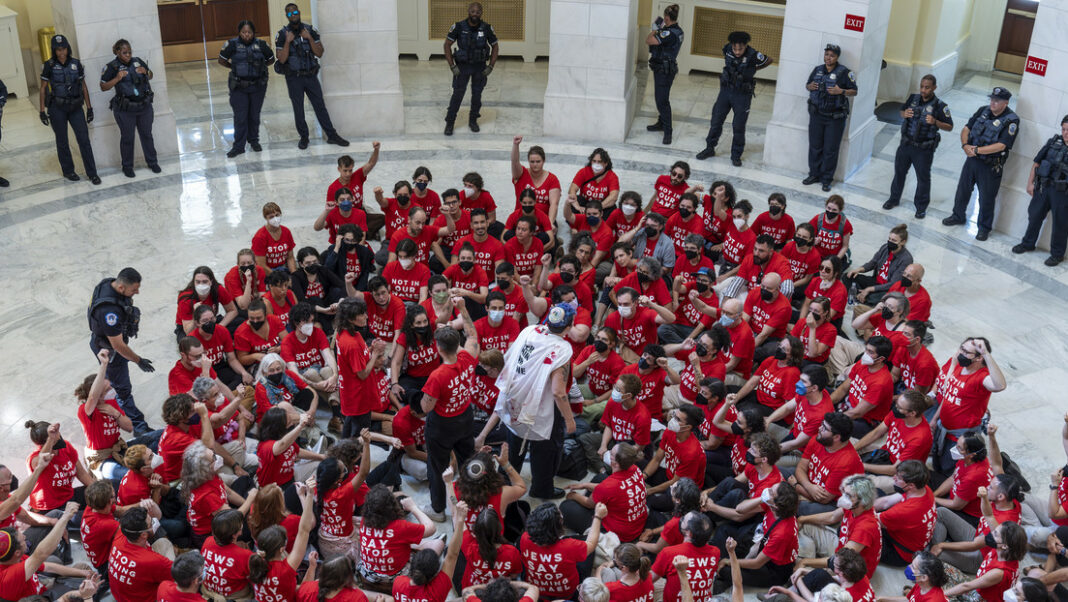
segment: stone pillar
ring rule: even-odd
[[[1022,237],[1028,221],[1027,208],[1031,198],[1026,191],[1027,181],[1035,155],[1050,137],[1060,133],[1060,121],[1068,112],[1068,51],[1064,43],[1064,33],[1068,28],[1068,0],[1053,0],[1040,2],[1029,48],[1029,56],[1048,62],[1042,75],[1025,71],[1019,93],[1010,104],[1021,118],[1020,130],[1006,165],[998,200],[994,229],[1018,239]],[[1047,216],[1039,245],[1048,250],[1051,219]]]
[[[95,115],[94,122],[89,126],[95,159],[99,167],[120,167],[119,130],[108,104],[115,93],[113,89],[103,93],[99,88],[100,76],[106,64],[113,59],[112,46],[120,38],[129,40],[134,55],[144,60],[153,71],[152,88],[154,92],[154,116],[153,133],[157,154],[164,158],[178,152],[176,119],[170,105],[161,39],[157,5],[156,0],[52,0],[52,8],[56,31],[70,38],[73,56],[80,59],[84,67],[86,83]],[[135,142],[135,169],[143,169],[143,159],[139,140]]]
[[[580,140],[622,142],[625,138],[639,101],[636,97],[635,63],[638,40],[637,20],[638,0],[550,0],[550,56],[548,82],[544,99],[544,135]]]
[[[316,7],[317,24],[324,46],[324,54],[321,60],[321,78],[326,103],[333,123],[342,136],[356,136],[404,133],[404,110],[399,68],[397,0],[318,0]]]
[[[768,124],[763,157],[765,164],[808,174],[808,117],[806,81],[813,68],[821,63],[825,44],[835,44],[843,48],[839,61],[854,72],[859,91],[851,100],[851,114],[842,142],[836,176],[843,181],[869,160],[878,124],[874,114],[878,84],[889,22],[891,0],[824,0],[816,11],[807,2],[787,2],[780,56],[775,58],[779,67],[772,119]],[[848,14],[864,18],[863,32],[846,29]]]

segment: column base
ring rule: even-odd
[[[792,170],[804,174],[808,174],[808,119],[800,123],[778,121],[774,120],[768,123],[766,137],[768,141],[774,140],[774,144],[765,144],[763,159],[766,165]],[[879,123],[872,114],[857,128],[850,123],[840,145],[838,166],[835,172],[836,179],[844,181],[869,161],[873,149],[874,139]]]
[[[112,112],[104,102],[103,111],[95,107],[96,113],[94,123],[90,125],[90,138],[96,163],[101,168],[109,166],[121,167],[120,138],[119,129]],[[152,129],[154,144],[158,160],[162,161],[167,158],[178,154],[177,127],[173,111],[155,112]],[[134,141],[134,169],[144,169],[145,164],[139,136],[135,132]]]
[[[635,86],[632,82],[623,98],[596,98],[547,92],[544,98],[543,131],[546,136],[556,136],[573,140],[597,142],[606,141],[619,143],[625,140],[636,111]]]
[[[373,135],[400,134],[405,133],[405,121],[403,97],[400,92],[369,93],[353,92],[340,92],[324,93],[324,99],[330,112],[330,118],[341,137],[352,137]]]

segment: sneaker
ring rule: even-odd
[[[249,144],[252,150],[256,152],[260,152],[262,151],[262,147],[258,141],[250,141]]]
[[[441,523],[445,522],[445,513],[435,511],[429,503],[419,507],[432,521],[436,522]]]
[[[731,161],[733,166],[737,167],[741,167],[742,166],[742,162],[740,158],[732,158]]]
[[[1065,259],[1062,255],[1061,257],[1049,256],[1044,262],[1045,265],[1051,267],[1057,266],[1059,264]]]
[[[979,231],[975,237],[976,241],[984,241],[988,240],[989,236],[989,232],[987,231]]]
[[[345,147],[349,146],[350,142],[341,137],[336,133],[329,135],[326,141],[326,143],[340,146]]]
[[[894,208],[899,205],[899,201],[888,200],[881,206],[885,210],[889,210]]]
[[[474,133],[478,133],[480,132],[480,128],[476,120],[472,120],[470,121],[469,122],[469,130]]]
[[[309,143],[309,139],[306,137],[301,137],[298,142],[298,149],[299,149],[303,150],[308,148]]]
[[[328,426],[328,431],[333,432],[340,434],[342,431],[343,426],[343,422],[340,417],[335,416],[330,419]]]
[[[133,169],[131,168],[123,168],[122,170],[125,176],[129,178],[131,178],[135,177],[135,173]]]
[[[1021,254],[1032,251],[1036,248],[1027,246],[1022,243],[1013,246],[1011,250],[1013,254]]]
[[[811,175],[802,180],[802,184],[805,185],[810,185],[819,181],[820,178],[817,176],[811,176]]]
[[[715,157],[715,152],[714,148],[710,147],[706,147],[706,148],[699,152],[696,156],[697,160],[704,160],[711,157]]]
[[[659,121],[655,123],[647,126],[646,130],[651,132],[660,131],[664,131],[664,127]]]
[[[942,220],[942,224],[946,226],[950,226],[961,225],[965,223],[965,221],[951,214],[950,216]]]
[[[236,147],[229,150],[225,155],[229,158],[233,158],[241,154],[244,154],[244,149],[237,149]]]
[[[149,169],[154,173],[158,174],[162,171],[161,167],[157,164],[151,164],[153,165],[149,165]]]
[[[70,181],[77,181],[81,180],[77,173],[73,173],[65,174],[64,173],[64,177]]]
[[[92,184],[97,185],[101,184],[101,180],[98,175],[94,175],[90,177],[90,180]]]
[[[446,122],[445,130],[444,131],[444,135],[448,136],[452,136],[453,135],[454,125],[452,122]]]

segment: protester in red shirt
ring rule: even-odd
[[[497,206],[493,197],[484,187],[484,180],[478,172],[468,172],[462,177],[463,188],[459,192],[460,206],[467,210],[482,209],[486,211],[489,224],[489,234],[500,239],[503,232],[503,225],[497,219],[496,212]],[[443,201],[446,195],[442,194]]]
[[[934,463],[935,469],[946,471],[952,465],[949,456],[953,441],[961,432],[978,427],[986,413],[991,393],[1003,391],[1007,386],[1005,377],[991,353],[989,341],[983,337],[966,338],[959,347],[957,355],[949,359],[943,365],[935,386],[937,410],[930,422],[949,432],[936,437]]]
[[[594,574],[596,579],[603,579],[602,574],[604,570],[614,566],[620,574],[618,581],[609,581],[603,582],[609,593],[610,602],[648,602],[654,599],[654,586],[649,574],[651,570],[651,561],[643,555],[642,551],[635,544],[625,543],[616,547],[611,560],[599,566]]]
[[[969,432],[958,439],[951,452],[956,464],[950,479],[946,479],[934,492],[936,504],[954,511],[961,518],[976,526],[982,514],[979,489],[988,487],[993,477],[991,462],[987,454],[987,447],[980,435],[975,432]]]
[[[719,324],[727,329],[730,339],[725,369],[728,374],[733,372],[745,380],[749,379],[752,372],[754,348],[754,336],[748,321],[744,320],[743,303],[738,299],[727,299],[721,306]]]
[[[170,396],[163,402],[162,417],[167,425],[159,441],[158,452],[163,459],[163,463],[158,471],[163,481],[170,484],[181,476],[183,454],[190,445],[199,440],[207,447],[211,448],[216,445],[210,425],[210,418],[206,405],[197,402],[188,394],[182,393]]]
[[[432,175],[429,169],[424,166],[419,166],[413,172],[412,179],[411,200],[426,209],[430,219],[436,219],[440,214],[440,206],[441,202],[438,194],[428,187],[432,181]]]
[[[654,184],[654,192],[645,209],[646,214],[651,211],[660,214],[667,220],[677,213],[681,197],[686,193],[692,191],[686,181],[690,176],[690,168],[687,162],[677,161],[670,167],[669,174],[659,176]],[[697,199],[694,196],[695,204]]]
[[[479,344],[481,349],[497,349],[503,353],[518,336],[521,329],[519,322],[511,315],[507,315],[505,310],[506,298],[500,290],[494,290],[486,295],[486,316],[477,320],[474,324],[478,337]]]
[[[431,243],[432,253],[429,260],[429,265],[435,273],[440,273],[450,264],[452,251],[457,242],[471,234],[470,211],[461,207],[460,203],[459,194],[454,188],[444,191],[442,198],[441,213],[433,222],[427,222],[442,230],[446,228],[448,219],[453,220],[453,230],[447,234],[443,234],[441,238]]]
[[[657,344],[649,344],[636,363],[628,365],[623,369],[622,374],[632,374],[638,376],[642,383],[641,392],[638,396],[638,403],[645,405],[652,417],[661,420],[664,412],[663,393],[666,384],[680,385],[681,378],[669,363],[665,353],[663,347]]]
[[[106,378],[109,357],[112,351],[108,349],[102,349],[96,354],[99,362],[97,374],[86,377],[74,392],[79,404],[76,414],[86,437],[86,462],[90,470],[99,470],[107,479],[121,479],[125,472],[121,454],[126,443],[122,440],[122,431],[131,432],[133,428],[132,422],[125,414],[117,402],[114,392]]]
[[[862,556],[854,550],[847,547],[841,547],[833,556],[833,562],[828,565],[834,568],[825,569],[819,568],[812,570],[799,579],[796,586],[802,593],[806,594],[806,599],[815,599],[813,593],[818,592],[822,593],[825,587],[831,584],[839,585],[853,602],[876,602],[876,597],[866,574],[868,569]],[[781,593],[788,592],[783,587],[772,588],[772,593]]]
[[[803,350],[802,342],[791,335],[778,342],[774,355],[764,360],[755,370],[751,378],[735,393],[728,395],[732,403],[736,399],[740,409],[753,408],[766,417],[796,395],[795,386],[799,379]]]
[[[531,146],[527,154],[529,169],[523,166],[520,162],[519,147],[524,137],[518,135],[513,137],[513,142],[511,152],[511,168],[512,180],[518,200],[523,190],[530,189],[534,191],[537,209],[551,220],[555,221],[561,193],[561,187],[558,178],[553,174],[544,169],[546,158],[545,150],[540,146]]]
[[[855,474],[845,478],[841,484],[841,494],[837,501],[837,507],[832,511],[800,517],[799,522],[804,525],[827,526],[839,524],[837,541],[835,551],[847,547],[859,553],[864,560],[869,580],[874,573],[881,555],[883,542],[880,524],[873,508],[877,495],[877,491],[871,477],[861,474]],[[816,554],[818,558],[807,558],[800,561],[801,566],[815,567],[826,567],[831,550],[821,549],[817,543]]]
[[[257,482],[262,486],[273,483],[284,489],[295,481],[303,482],[314,471],[317,462],[322,460],[324,456],[298,446],[297,439],[302,431],[314,422],[314,412],[305,413],[291,425],[287,420],[287,413],[283,408],[275,407],[266,412],[259,424],[258,434],[260,439],[257,449],[259,464],[257,471]],[[297,459],[312,461],[296,467]]]
[[[930,552],[920,551],[908,565],[906,571],[910,569],[916,585],[909,590],[906,598],[907,602],[946,602],[944,587],[948,581],[944,564]],[[1019,599],[1027,599],[1021,591]]]
[[[697,196],[691,193],[682,194],[681,199],[678,203],[678,211],[668,218],[663,232],[673,240],[676,255],[682,257],[685,251],[684,245],[687,237],[693,234],[703,234],[704,226],[701,217],[697,215],[696,209],[699,203]]]
[[[739,585],[743,582],[750,586],[769,587],[782,586],[790,583],[790,578],[794,571],[799,545],[799,520],[796,515],[799,501],[796,491],[786,483],[781,481],[766,487],[767,508],[761,522],[762,538],[753,542],[757,547],[755,557],[751,548],[748,557],[742,559],[732,558],[731,562],[740,568],[741,581],[735,584],[733,578],[728,581],[734,585]],[[728,540],[726,544],[728,550],[733,551],[732,542]],[[724,581],[717,581],[716,588],[722,587]]]
[[[388,344],[393,343],[400,332],[403,323],[405,311],[404,302],[397,296],[391,293],[389,282],[381,276],[375,276],[369,280],[368,291],[362,292],[368,314],[368,326],[371,333],[378,339]]]
[[[751,227],[758,237],[765,233],[774,239],[774,248],[781,250],[795,236],[795,223],[792,217],[786,213],[786,196],[779,192],[773,192],[768,198],[769,210],[757,216]]]
[[[344,421],[341,433],[343,438],[357,436],[364,428],[370,428],[372,411],[377,411],[378,403],[375,388],[372,384],[374,366],[385,353],[386,343],[380,338],[373,339],[370,345],[366,343],[360,331],[368,326],[367,306],[360,297],[343,299],[339,305],[335,320],[337,335],[335,342],[337,349],[337,360],[340,377],[338,383],[341,411]]]
[[[792,313],[789,298],[780,291],[781,277],[775,273],[769,273],[763,277],[760,287],[752,289],[746,297],[744,305],[745,318],[749,323],[754,334],[754,362],[758,364],[773,353],[779,341],[786,336],[787,326]]]
[[[572,362],[572,377],[577,380],[585,379],[586,384],[593,396],[591,404],[607,400],[618,375],[626,365],[616,351],[618,340],[615,330],[609,327],[603,327],[596,333],[593,345],[587,345],[577,355],[573,355]]]
[[[228,329],[217,327],[216,317],[211,308],[203,305],[197,307],[192,314],[196,327],[191,334],[203,346],[205,358],[217,375],[220,381],[232,389],[241,384],[252,384],[253,376],[238,360],[235,352],[232,335]]]
[[[827,256],[820,261],[818,277],[811,280],[805,289],[805,300],[800,310],[798,319],[804,319],[807,315],[811,301],[819,297],[826,297],[831,300],[830,313],[830,322],[840,329],[848,298],[848,292],[840,278],[841,263],[837,256]]]
[[[681,276],[686,280],[690,279],[696,274],[704,270],[715,280],[716,268],[714,262],[702,252],[705,242],[703,235],[699,234],[690,234],[685,237],[682,246],[682,251],[676,258],[672,271],[672,277],[676,279]]]
[[[799,514],[802,516],[830,511],[834,508],[835,498],[841,494],[840,484],[848,476],[863,473],[863,464],[856,450],[850,443],[854,421],[841,412],[831,412],[824,416],[816,436],[808,444],[794,474],[790,479],[791,484],[796,484],[799,495],[803,497]]]
[[[514,267],[509,261],[503,261],[495,269],[495,282],[499,291],[504,294],[506,299],[505,308],[506,313],[516,319],[522,328],[527,325],[527,315],[529,308],[525,298],[525,293],[522,287],[518,285],[519,281]]]
[[[184,451],[181,486],[187,505],[186,516],[189,527],[192,532],[192,543],[194,548],[201,547],[211,534],[212,521],[214,516],[233,505],[238,507],[238,511],[247,515],[258,493],[258,489],[248,489],[246,497],[236,492],[225,484],[219,476],[219,471],[223,466],[222,458],[200,442],[194,442]],[[234,485],[244,491],[252,482],[247,479],[243,481],[235,481]]]
[[[937,515],[933,493],[928,485],[929,473],[923,460],[906,460],[897,464],[892,483],[897,492],[878,499],[875,505],[883,531],[883,550],[880,562],[892,566],[902,566],[914,561],[931,542],[936,528]]]
[[[431,246],[445,236],[454,232],[456,225],[451,215],[447,213],[443,213],[446,223],[444,228],[427,224],[427,212],[419,206],[415,206],[409,211],[407,226],[394,232],[389,241],[387,257],[383,258],[380,250],[375,259],[381,266],[401,259],[398,244],[404,240],[410,240],[415,243],[415,252],[406,254],[418,264],[428,265],[431,254]]]
[[[281,225],[281,209],[275,202],[269,202],[263,205],[262,214],[267,223],[256,232],[252,239],[251,248],[255,256],[256,264],[266,270],[283,269],[293,273],[296,269],[294,250],[296,245],[291,232],[287,227]]]
[[[614,211],[609,214],[605,221],[611,229],[613,235],[617,240],[627,233],[637,228],[646,214],[641,209],[641,196],[635,191],[626,191],[620,196],[618,204],[620,211]]]
[[[568,200],[572,201],[580,197],[584,199],[599,202],[604,209],[615,207],[620,190],[618,177],[613,170],[613,165],[608,153],[605,149],[598,147],[589,155],[587,165],[578,171],[569,186]]]
[[[171,567],[171,580],[161,582],[156,592],[156,602],[203,602],[204,599],[200,592],[204,579],[203,573],[205,562],[199,551],[191,550],[178,556],[174,561]]]
[[[443,275],[448,279],[451,286],[450,291],[451,295],[464,298],[470,312],[472,308],[479,309],[485,306],[489,283],[489,274],[476,263],[474,247],[467,241],[460,245],[459,250],[455,253],[456,261],[450,265],[444,270]],[[485,314],[484,310],[477,314],[480,318]]]
[[[379,157],[380,147],[380,142],[374,140],[372,144],[373,150],[367,162],[359,168],[355,168],[355,159],[349,155],[343,155],[337,159],[337,169],[339,176],[328,188],[326,196],[327,203],[334,198],[338,189],[347,188],[352,192],[354,199],[354,206],[359,209],[364,209],[363,186],[369,175],[376,165]],[[372,233],[382,226],[380,222]]]
[[[463,244],[470,243],[474,250],[476,264],[484,270],[488,276],[494,274],[496,267],[505,261],[505,251],[503,243],[499,240],[489,235],[489,224],[486,212],[482,209],[475,209],[470,212],[471,228],[471,234],[458,240],[452,248],[453,261],[458,263],[458,255]]]
[[[829,196],[825,204],[825,212],[813,217],[809,222],[816,230],[816,238],[815,247],[820,253],[821,257],[837,256],[844,266],[848,263],[849,244],[853,229],[848,219],[842,214],[844,207],[844,200],[839,194]]]
[[[921,284],[925,271],[922,265],[918,263],[912,263],[906,267],[902,273],[901,278],[890,287],[889,292],[900,292],[904,294],[910,305],[910,310],[906,319],[925,322],[929,321],[932,305],[932,301],[929,293]]]
[[[195,309],[202,304],[211,307],[213,317],[217,316],[221,308],[226,313],[220,318],[216,318],[218,326],[226,327],[237,317],[238,313],[231,294],[224,286],[217,281],[212,270],[206,266],[200,266],[194,269],[192,280],[178,293],[178,305],[175,322],[180,329],[176,327],[176,336],[191,335],[196,328],[193,314]]]
[[[87,507],[83,513],[80,526],[81,542],[90,563],[93,567],[99,569],[107,560],[112,542],[119,528],[119,524],[115,518],[116,510],[114,505],[115,497],[114,488],[110,481],[102,480],[93,483],[86,488],[85,497]]]
[[[371,488],[367,495],[363,506],[360,530],[360,574],[367,583],[389,583],[407,568],[414,548],[434,550],[439,555],[444,549],[444,542],[440,540],[426,540],[435,533],[434,522],[417,506],[413,498],[404,497],[399,501],[385,485],[379,484]],[[414,524],[403,517],[410,512],[419,522]]]
[[[256,366],[259,361],[268,353],[278,353],[281,348],[281,338],[285,331],[285,326],[278,317],[268,314],[263,299],[255,299],[248,305],[248,319],[235,330],[233,343],[236,356],[239,362],[249,370]]]
[[[369,602],[366,594],[357,587],[354,560],[347,558],[337,558],[323,564],[318,576],[315,575],[315,566],[310,567],[308,573],[310,578],[306,576],[298,590],[296,602],[320,602],[325,599],[334,602]],[[380,598],[376,598],[373,602],[379,602]]]
[[[782,450],[784,454],[805,449],[810,440],[816,436],[825,414],[835,410],[829,394],[825,389],[828,382],[827,372],[822,366],[809,364],[802,369],[795,387],[796,396],[786,402],[765,419],[768,424],[781,421],[792,422],[790,433],[782,443]]]
[[[275,315],[284,325],[288,325],[288,313],[297,302],[296,295],[290,290],[291,282],[291,275],[276,271],[267,275],[265,279],[269,293],[261,298],[265,303],[269,315]]]
[[[45,514],[54,510],[62,509],[66,503],[73,500],[81,503],[84,499],[84,488],[96,480],[83,464],[76,449],[60,435],[60,424],[29,420],[25,423],[25,427],[30,430],[30,440],[36,447],[27,458],[28,472],[34,472],[43,455],[52,457],[47,466],[37,479],[29,498],[30,509],[39,514]],[[83,486],[75,487],[75,480],[80,481]]]
[[[618,305],[618,296],[625,289],[630,288],[635,290],[641,296],[649,297],[658,304],[673,310],[675,303],[668,286],[662,278],[663,274],[663,269],[659,261],[652,257],[642,257],[632,273],[624,277],[612,287],[609,297]]]
[[[633,443],[647,452],[651,441],[651,416],[647,407],[638,400],[643,387],[641,379],[636,374],[620,374],[615,382],[600,420],[604,428],[601,433],[591,432],[579,436],[579,440],[584,449],[592,471],[599,474],[604,472],[604,457],[614,443],[624,442]]]
[[[818,273],[821,259],[818,251],[814,248],[815,230],[811,224],[803,223],[797,226],[794,236],[784,247],[781,252],[782,256],[787,260],[791,269],[794,289],[793,302],[804,300],[804,293],[809,284]]]
[[[542,267],[540,260],[544,252],[544,244],[533,235],[536,225],[534,218],[526,215],[517,220],[515,228],[515,236],[507,241],[504,246],[504,259],[514,267],[516,274],[520,276],[525,275],[530,276],[534,281],[538,280]]]
[[[709,188],[710,194],[704,196],[702,200],[703,206],[703,219],[705,227],[704,235],[713,245],[712,252],[722,252],[722,245],[726,236],[728,225],[732,220],[732,211],[737,199],[736,193],[732,185],[728,182],[720,180],[712,183]],[[704,190],[702,186],[698,186],[698,191]]]
[[[726,361],[724,352],[729,347],[729,336],[725,328],[716,323],[710,330],[704,331],[695,339],[689,338],[678,346],[668,345],[664,351],[670,355],[676,346],[679,350],[673,354],[676,358],[685,354],[686,364],[680,372],[679,396],[684,402],[695,403],[699,394],[699,383],[707,378],[714,378],[721,381],[726,377]]]
[[[426,264],[416,261],[417,251],[415,243],[407,238],[398,242],[395,249],[397,259],[388,263],[383,270],[382,275],[390,284],[393,293],[403,301],[411,303],[422,303],[428,296],[427,286],[431,273]]]
[[[893,345],[893,352],[906,345],[904,337],[900,331],[904,326],[909,310],[909,301],[900,293],[887,293],[874,307],[866,311],[854,309],[854,318],[852,325],[854,329],[862,339],[866,339],[873,335],[878,335],[888,338]],[[848,351],[855,357],[860,351],[859,344],[854,344],[853,348]],[[892,357],[893,353],[886,360]]]
[[[392,191],[394,197],[387,199],[384,195],[384,191],[381,186],[376,186],[373,190],[374,197],[383,214],[385,241],[390,241],[395,233],[403,230],[408,226],[409,214],[416,207],[421,207],[427,212],[429,221],[429,213],[431,209],[419,203],[417,198],[413,198],[412,187],[409,182],[401,180],[394,184]],[[435,198],[438,196],[431,191]]]
[[[666,430],[662,435],[659,448],[645,468],[644,473],[648,482],[651,486],[647,488],[648,502],[651,509],[663,512],[669,512],[672,506],[670,493],[664,494],[678,479],[684,477],[692,479],[699,487],[703,486],[705,474],[706,458],[697,435],[700,426],[705,418],[702,410],[694,405],[686,404],[672,411]]]
[[[831,310],[831,300],[821,296],[813,300],[809,305],[809,311],[804,319],[798,319],[791,332],[792,336],[797,338],[802,342],[804,349],[804,356],[803,365],[814,364],[823,365],[828,359],[837,340],[837,328],[830,322]]]
[[[164,556],[154,551],[148,544],[148,540],[152,533],[151,524],[147,510],[138,507],[128,511],[120,519],[121,536],[115,537],[108,560],[108,580],[111,593],[117,602],[151,602],[155,600],[158,584],[170,579],[172,562]]]
[[[837,407],[844,408],[845,415],[854,420],[855,424],[852,436],[861,437],[866,434],[889,413],[893,400],[893,379],[885,363],[892,353],[892,344],[888,338],[880,336],[872,336],[867,342],[860,360],[855,363],[842,383],[830,396]]]
[[[546,502],[535,508],[527,517],[525,531],[521,537],[519,545],[528,581],[539,588],[540,592],[550,599],[573,599],[580,583],[578,564],[583,562],[596,550],[600,535],[602,521],[607,516],[608,508],[603,502],[596,504],[592,523],[585,541],[564,537],[564,523],[562,514],[554,503]]]
[[[229,270],[224,278],[225,287],[239,311],[245,311],[252,300],[261,296],[266,290],[264,279],[267,273],[266,269],[256,264],[255,255],[252,250],[247,248],[237,251],[236,265]]]
[[[555,228],[553,223],[543,210],[538,210],[536,191],[527,187],[519,192],[516,209],[506,219],[504,233],[502,237],[506,240],[514,236],[514,229],[520,217],[527,216],[531,217],[536,221],[535,236],[548,248],[553,248],[556,243]]]
[[[609,510],[602,522],[603,529],[617,535],[622,542],[635,542],[643,531],[649,514],[646,502],[646,487],[644,475],[636,463],[642,459],[642,448],[621,441],[613,447],[611,455],[611,474],[601,482],[574,483],[568,486],[567,499],[559,505],[565,526],[572,531],[583,533],[591,526],[597,504],[603,504]],[[588,496],[581,492],[593,492]]]
[[[606,318],[604,326],[614,329],[619,335],[621,346],[620,353],[625,362],[634,363],[641,356],[647,345],[657,342],[657,327],[662,324],[672,324],[675,320],[675,315],[667,308],[648,297],[638,295],[638,291],[629,287],[623,287],[616,294],[617,309]]]
[[[581,261],[575,255],[569,254],[562,256],[557,263],[557,271],[552,271],[552,256],[548,253],[542,256],[542,269],[537,283],[539,290],[551,294],[556,287],[566,285],[573,289],[577,297],[578,304],[588,311],[594,311],[592,288],[579,277],[582,268]],[[528,300],[528,306],[532,304]]]
[[[991,533],[993,553],[986,555],[979,569],[975,579],[960,583],[944,591],[946,598],[960,596],[975,590],[984,601],[993,602],[1005,599],[1005,592],[1012,588],[1017,576],[1020,562],[1028,554],[1027,535],[1023,527],[1014,522],[1003,522]]]
[[[766,275],[774,273],[780,276],[780,290],[789,300],[793,295],[793,271],[788,261],[775,250],[774,239],[768,234],[757,236],[751,254],[746,255],[738,266],[721,274],[717,281],[723,284],[723,296],[731,298],[739,297],[760,286]]]
[[[179,341],[178,349],[180,357],[170,371],[168,377],[168,394],[189,393],[195,379],[202,376],[212,379],[219,387],[220,392],[228,399],[233,399],[234,393],[224,384],[220,381],[205,353],[204,347],[196,337],[186,336]]]
[[[225,509],[214,515],[211,522],[212,536],[205,541],[201,550],[205,563],[203,589],[211,595],[229,599],[248,599],[252,594],[249,579],[251,557],[257,556],[256,563],[264,562],[262,558],[247,548],[236,543],[236,537],[241,533],[244,522],[244,515],[237,510]]]
[[[708,543],[713,531],[711,520],[701,512],[693,511],[682,517],[679,526],[684,538],[683,543],[666,547],[657,554],[650,576],[654,583],[661,578],[666,578],[663,594],[663,602],[681,602],[679,577],[673,562],[677,556],[684,556],[688,561],[687,576],[693,590],[693,600],[710,600],[713,596],[713,582],[720,567],[719,562],[721,554],[717,547]]]
[[[359,547],[359,535],[353,516],[357,505],[362,501],[367,490],[366,479],[371,470],[370,447],[371,438],[369,430],[365,429],[359,434],[360,461],[358,467],[352,467],[357,472],[350,472],[341,460],[329,456],[319,464],[316,471],[316,507],[319,521],[318,534],[318,548],[324,559],[329,560],[341,556],[355,557]]]
[[[443,561],[439,559],[441,553],[431,550],[420,550],[413,555],[408,574],[399,576],[394,580],[391,591],[394,600],[417,602],[445,602],[451,592],[454,575],[463,537],[456,535],[450,541]],[[455,534],[461,533],[467,513],[466,504],[462,501],[456,504],[453,520]]]
[[[864,450],[885,436],[885,443],[875,452],[867,456],[864,468],[867,473],[892,477],[898,464],[908,459],[923,461],[929,456],[932,444],[932,436],[931,429],[924,416],[927,406],[927,397],[921,392],[909,388],[896,398],[892,407],[892,413],[888,413],[881,422],[854,445],[859,450]]]
[[[722,270],[728,271],[739,265],[745,257],[749,256],[756,241],[756,234],[748,225],[749,218],[752,210],[751,204],[746,200],[742,200],[735,204],[731,213],[733,219],[727,223],[725,236],[720,247],[724,264]]]

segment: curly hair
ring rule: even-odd
[[[355,437],[339,440],[327,450],[326,455],[329,458],[335,458],[348,469],[352,470],[357,467],[362,456],[363,448],[362,440]]]
[[[554,545],[563,537],[564,531],[563,518],[557,506],[549,501],[540,505],[529,514],[526,523],[526,531],[532,542],[542,547]]]
[[[407,346],[426,346],[434,344],[434,332],[429,323],[429,317],[425,308],[420,305],[410,305],[406,309],[404,318],[401,329],[406,339]],[[428,327],[424,334],[417,333],[414,326],[415,319],[421,315],[427,317],[428,323]]]
[[[162,416],[165,423],[169,425],[174,426],[187,419],[192,411],[195,401],[193,397],[186,393],[180,393],[169,397],[164,401],[162,409]]]
[[[354,322],[359,316],[367,314],[367,308],[365,300],[361,297],[351,297],[340,300],[338,306],[334,321],[334,327],[337,332],[343,331],[353,336],[357,335],[359,329]]]
[[[401,505],[387,485],[379,484],[371,488],[366,497],[363,509],[363,519],[362,524],[368,527],[378,529],[384,529],[393,521],[403,518],[405,513]]]
[[[187,501],[192,491],[217,477],[212,460],[207,459],[204,452],[209,449],[202,442],[198,440],[187,447],[182,456],[181,480],[183,496]]]
[[[700,499],[701,491],[693,479],[682,477],[670,489],[670,494],[674,502],[674,508],[672,516],[681,517],[692,511],[699,511],[701,503]]]
[[[460,500],[466,502],[470,508],[479,508],[487,506],[491,498],[502,491],[505,484],[503,476],[498,472],[496,459],[489,452],[478,452],[464,463],[459,472],[456,482]]]

